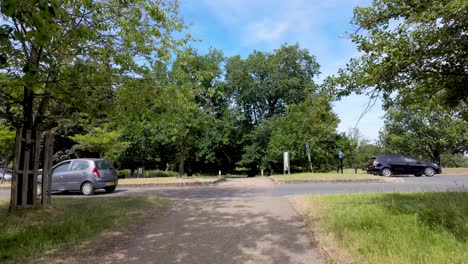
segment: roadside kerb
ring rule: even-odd
[[[311,224],[311,219],[307,215],[304,209],[298,207],[294,197],[289,197],[287,199],[295,212],[298,221],[302,223],[308,232],[309,234],[309,238],[314,246],[316,246],[321,254],[326,263],[336,263],[335,259],[336,259],[335,255],[331,249],[325,244],[321,241],[318,240],[315,234],[314,228]]]
[[[287,180],[279,180],[272,177],[268,176],[269,179],[276,184],[285,184],[306,183],[403,183],[405,179],[399,178],[390,178],[384,177],[373,179],[352,179],[348,178],[338,179],[309,179]]]

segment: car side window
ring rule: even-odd
[[[412,158],[405,157],[405,161],[409,163],[417,163],[417,160]]]
[[[89,168],[89,166],[88,162],[83,160],[78,160],[80,161],[75,161],[73,162],[71,167],[71,171],[76,171],[83,170]]]
[[[69,171],[69,166],[71,162],[67,162],[63,163],[54,168],[53,173],[57,173]]]

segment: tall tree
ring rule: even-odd
[[[398,103],[400,100],[395,100],[393,105],[388,108],[384,128],[381,134],[381,139],[386,150],[393,152],[425,157],[432,159],[436,163],[440,164],[440,155],[447,153],[451,154],[464,153],[468,147],[468,122],[462,118],[461,113],[464,110],[460,107],[456,107],[448,110],[442,106],[439,101],[433,98],[429,98],[422,103],[409,105]]]
[[[333,167],[330,162],[333,158],[336,130],[339,120],[333,112],[329,97],[323,94],[313,94],[303,102],[289,106],[285,115],[276,117],[271,126],[272,132],[271,138],[269,139],[267,153],[268,160],[278,168],[281,164],[283,151],[291,151],[291,157],[292,165],[301,166],[304,170],[308,170],[308,161],[305,144],[309,144],[314,170],[325,171]]]
[[[251,124],[258,124],[267,119],[277,114],[284,114],[286,106],[291,104],[298,103],[304,100],[309,92],[315,89],[313,78],[319,74],[319,65],[316,61],[314,56],[310,55],[306,49],[302,49],[297,45],[284,45],[271,53],[255,51],[244,60],[237,56],[228,59],[226,67],[226,86],[238,108],[245,114],[245,119]]]
[[[178,4],[163,0],[153,1],[134,0],[128,1],[80,1],[76,0],[64,1],[55,0],[39,1],[31,0],[23,1],[8,0],[0,2],[2,24],[0,30],[2,37],[0,44],[0,68],[7,76],[2,78],[1,93],[5,103],[0,114],[14,124],[29,129],[34,127],[49,126],[43,122],[54,118],[51,107],[55,106],[62,110],[65,105],[81,111],[102,111],[102,106],[108,104],[115,87],[123,77],[144,74],[146,67],[138,61],[143,60],[150,65],[155,61],[167,60],[170,56],[170,50],[181,43],[172,37],[171,33],[182,29],[182,23],[177,14]],[[12,115],[19,106],[22,116]]]
[[[328,78],[328,83],[336,87],[341,86],[340,95],[347,95],[354,91],[359,93],[367,91],[374,96],[382,92],[385,98],[395,91],[401,92],[406,90],[416,94],[426,94],[438,98],[442,98],[442,104],[452,106],[461,105],[465,108],[464,115],[467,120],[468,82],[468,42],[466,37],[468,33],[468,2],[464,0],[444,0],[434,1],[430,0],[416,1],[386,0],[374,0],[370,7],[355,7],[352,23],[358,29],[349,35],[351,39],[356,45],[362,56],[350,60],[346,67],[340,70],[337,78]]]

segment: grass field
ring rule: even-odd
[[[415,193],[411,194],[401,193],[371,194],[314,196],[300,197],[296,199],[298,206],[307,216],[308,221],[314,232],[315,239],[324,247],[332,249],[333,253],[332,261],[347,263],[376,263],[465,263],[468,259],[468,193],[457,192],[455,193]]]
[[[95,238],[104,231],[108,230],[116,231],[125,229],[129,221],[146,214],[157,214],[166,201],[156,197],[108,197],[102,198],[94,197],[89,199],[59,198],[54,198],[52,206],[42,209],[21,210],[8,217],[8,201],[0,201],[0,262],[23,262],[56,250],[65,249],[70,246],[76,245],[82,241]]]

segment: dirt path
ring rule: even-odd
[[[66,258],[55,262],[70,263],[186,263],[194,264],[219,263],[223,264],[238,263],[322,263],[308,237],[307,231],[297,219],[295,212],[287,199],[283,197],[222,197],[218,198],[175,198],[171,208],[163,215],[156,218],[152,221],[148,221],[129,236],[115,235],[95,248],[72,254]],[[268,179],[260,178],[253,179],[231,180],[209,191],[221,191],[225,189],[238,189],[241,193],[244,188],[263,188],[267,190],[272,187]]]

